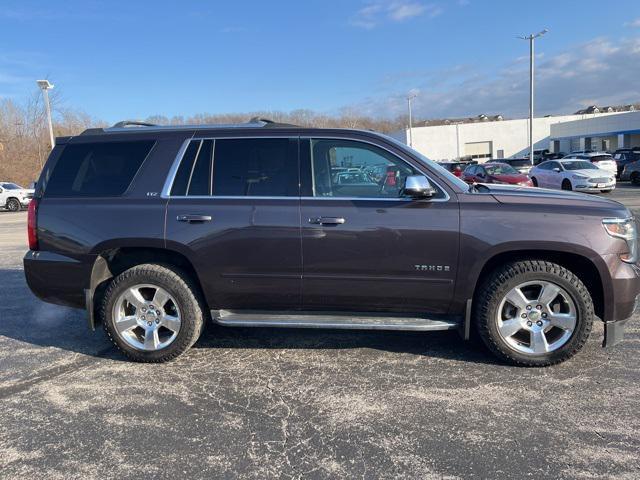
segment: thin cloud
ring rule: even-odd
[[[358,10],[349,23],[353,26],[366,29],[372,29],[382,24],[392,22],[402,22],[425,15],[431,19],[443,13],[443,9],[439,6],[435,4],[427,4],[420,2],[409,0],[396,0],[392,1],[374,0]]]
[[[247,31],[248,30],[244,27],[239,27],[230,26],[219,29],[220,33],[225,33],[229,34],[234,33],[243,33]]]
[[[609,105],[634,103],[640,100],[640,84],[636,81],[640,76],[640,37],[615,41],[604,38],[597,38],[555,55],[545,57],[537,63],[536,76],[536,115],[571,113],[590,104]],[[416,115],[425,118],[440,118],[470,116],[481,114],[502,114],[508,117],[526,116],[528,105],[528,65],[514,61],[491,73],[491,69],[469,68],[457,69],[455,77],[449,82],[438,85],[429,82],[435,72],[418,79],[413,71],[410,76],[412,87],[420,89],[421,95],[413,101]],[[394,87],[387,86],[386,96],[379,93],[358,103],[356,107],[367,114],[391,117],[405,113],[407,82],[398,76]],[[443,70],[442,76],[452,74]],[[621,75],[614,72],[626,72]],[[394,93],[388,93],[393,87]]]
[[[635,20],[628,22],[625,23],[624,26],[629,27],[636,28],[640,28],[640,18],[636,18]]]
[[[389,16],[392,20],[397,21],[401,21],[422,15],[427,7],[419,3],[411,3],[395,2],[389,6]]]

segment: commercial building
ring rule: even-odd
[[[418,126],[411,129],[405,129],[392,135],[404,143],[411,144],[419,151],[434,160],[450,160],[464,158],[483,160],[525,156],[529,151],[529,119],[501,120],[493,120],[482,115],[472,121],[451,121],[440,125]],[[560,116],[549,116],[534,119],[533,128],[534,149],[548,149],[555,152],[567,152],[592,149],[613,151],[618,148],[640,146],[640,111],[614,112],[600,112],[595,106],[588,110],[594,112]]]

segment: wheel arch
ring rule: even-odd
[[[99,304],[110,281],[126,270],[140,264],[150,263],[174,266],[182,270],[191,277],[202,298],[206,298],[203,293],[200,278],[190,259],[183,253],[178,250],[156,246],[124,246],[111,248],[104,250],[97,255],[91,271],[90,286],[85,296],[89,315],[89,324],[91,328],[95,328],[96,309]]]
[[[573,252],[550,250],[530,249],[532,250],[509,250],[496,253],[487,260],[477,274],[473,287],[473,296],[477,295],[478,288],[489,274],[499,266],[509,262],[527,260],[544,260],[559,264],[576,274],[586,286],[592,298],[596,315],[601,319],[605,319],[607,315],[604,299],[605,295],[605,285],[602,280],[602,275],[597,265],[588,256]]]

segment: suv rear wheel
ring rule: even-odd
[[[584,346],[591,332],[594,314],[593,302],[587,289],[577,276],[567,269],[557,264],[545,261],[530,260],[510,263],[494,271],[484,282],[477,298],[475,310],[478,331],[486,346],[501,359],[513,364],[525,366],[546,366],[562,362],[572,357]]]
[[[197,340],[202,332],[204,312],[198,293],[191,280],[185,273],[175,268],[156,264],[142,264],[127,270],[115,278],[108,287],[103,298],[100,314],[104,329],[115,345],[130,359],[142,362],[164,362],[172,359],[187,351]]]

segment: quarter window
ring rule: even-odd
[[[413,167],[391,154],[375,146],[356,141],[333,139],[312,139],[310,143],[310,150],[313,184],[313,197],[331,197],[338,198],[342,197],[367,198],[397,198],[401,196],[407,176],[419,174]]]
[[[154,145],[154,141],[131,141],[127,142],[106,142],[66,145],[60,157],[54,166],[45,188],[45,195],[49,197],[110,197],[122,195],[129,187],[145,159]]]

